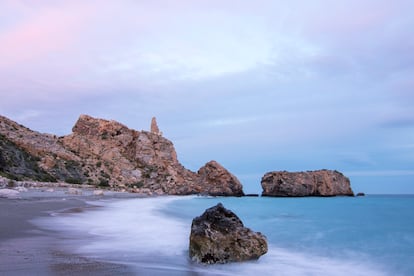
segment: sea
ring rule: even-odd
[[[126,265],[138,275],[345,275],[414,275],[414,195],[369,195],[362,197],[314,197],[292,198],[254,197],[223,197],[175,196],[120,199],[105,199],[89,202],[90,206],[80,212],[55,212],[50,217],[39,219],[36,223],[42,227],[54,231],[62,236],[62,246],[70,252],[93,259]],[[215,205],[219,202],[232,211],[241,219],[246,227],[264,234],[268,242],[268,252],[257,260],[240,263],[205,265],[193,263],[188,256],[189,237],[192,219],[202,214],[204,210]]]

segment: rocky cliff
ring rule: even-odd
[[[354,194],[351,188],[349,179],[341,173],[337,171],[325,170],[317,170],[319,171],[296,172],[278,171],[266,173],[261,180],[261,184],[263,189],[262,196],[292,197],[315,196],[353,196]]]
[[[27,178],[37,181],[55,181],[55,178],[50,175],[45,171],[40,168],[37,163],[40,159],[23,150],[14,143],[1,134],[0,135],[0,174],[10,179],[15,180],[21,180]]]
[[[196,194],[239,196],[243,195],[242,186],[235,176],[214,161],[209,162],[196,173],[186,169],[179,162],[172,142],[163,137],[157,125],[154,117],[151,123],[151,131],[139,131],[131,129],[119,122],[95,118],[85,115],[81,115],[72,130],[72,134],[63,137],[47,134],[42,134],[31,130],[4,117],[0,116],[0,132],[3,143],[9,146],[2,146],[2,154],[0,158],[0,173],[6,176],[21,179],[33,179],[32,175],[21,172],[28,170],[25,165],[11,165],[11,161],[3,162],[5,153],[10,151],[11,147],[16,151],[23,152],[28,155],[19,159],[30,160],[35,169],[45,174],[41,180],[48,179],[80,184],[80,183],[111,187],[115,189],[150,194],[171,194],[175,195]],[[13,166],[21,169],[10,170]]]

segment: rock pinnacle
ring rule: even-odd
[[[150,130],[151,132],[156,134],[161,135],[161,133],[159,129],[157,124],[156,117],[153,117],[151,121],[151,126]]]

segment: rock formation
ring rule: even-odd
[[[39,167],[37,161],[39,161],[39,158],[25,151],[13,142],[7,139],[4,135],[0,134],[0,174],[11,179],[16,180],[27,178],[39,181],[55,181],[55,178]]]
[[[155,117],[153,117],[151,121],[151,124],[150,129],[151,133],[157,134],[162,136],[162,134],[159,129],[158,126],[157,122]]]
[[[254,232],[248,228],[244,227],[243,223],[232,211],[228,210],[220,203],[215,206],[208,209],[200,216],[193,219],[190,236],[189,253],[191,259],[197,262],[209,264],[218,263],[237,262],[256,259],[267,252],[267,244],[266,237],[259,232]]]
[[[242,196],[244,195],[241,184],[237,178],[218,163],[215,161],[210,161],[204,166],[198,170],[199,182],[207,188],[206,193],[210,195],[217,196]]]
[[[278,171],[266,173],[261,180],[261,184],[263,189],[262,196],[291,197],[316,196],[353,196],[354,194],[351,188],[349,179],[341,173],[337,171],[325,170],[317,170],[319,171],[296,172]]]
[[[72,130],[72,134],[60,137],[54,135],[38,133],[16,123],[0,115],[0,148],[2,149],[0,157],[0,174],[9,178],[14,178],[19,180],[60,181],[77,184],[88,184],[140,193],[181,195],[196,194],[236,196],[243,195],[242,186],[235,176],[231,174],[216,162],[212,161],[208,163],[196,173],[186,169],[179,162],[172,142],[162,136],[154,117],[151,124],[151,131],[137,131],[115,121],[94,118],[87,115],[81,115]],[[34,172],[38,174],[33,176]]]

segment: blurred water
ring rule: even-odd
[[[165,197],[153,198],[94,201],[90,203],[100,206],[81,213],[59,214],[52,218],[44,219],[37,222],[42,226],[63,233],[68,248],[79,254],[104,260],[125,263],[140,270],[144,268],[156,274],[175,275],[258,275],[342,275],[414,275],[414,196],[382,196],[319,198],[214,198],[194,197]],[[217,265],[208,267],[191,263],[188,259],[188,240],[192,218],[221,201],[226,208],[233,210],[241,219],[246,226],[267,236],[269,245],[269,252],[258,260],[241,264]]]

